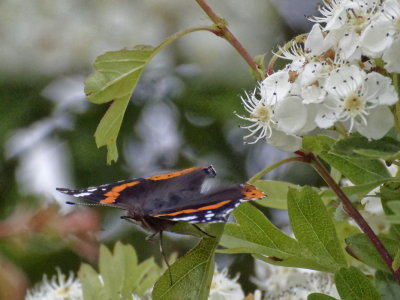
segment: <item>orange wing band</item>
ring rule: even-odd
[[[115,203],[116,199],[119,197],[121,192],[127,188],[135,185],[139,184],[140,181],[133,181],[131,182],[115,186],[108,192],[103,195],[108,197],[100,201],[100,203],[105,204],[110,204]]]
[[[198,212],[198,211],[211,210],[221,207],[230,202],[232,200],[228,200],[220,202],[219,202],[215,204],[205,206],[195,209],[188,209],[180,211],[172,212],[174,213],[163,214],[153,215],[153,217],[168,216],[175,216],[181,214],[188,214]]]

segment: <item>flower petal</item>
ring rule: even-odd
[[[366,116],[367,124],[361,123],[355,123],[355,127],[358,132],[364,136],[371,139],[379,139],[385,136],[385,135],[394,125],[394,118],[392,113],[387,106],[379,106],[369,111],[369,115]]]

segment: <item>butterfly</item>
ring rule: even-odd
[[[160,233],[180,221],[192,223],[209,223],[226,222],[229,213],[244,201],[259,199],[265,197],[263,192],[250,184],[240,184],[227,187],[207,193],[201,193],[202,184],[206,179],[216,177],[216,172],[212,166],[206,167],[194,167],[175,172],[128,180],[124,180],[109,184],[75,190],[64,188],[56,188],[62,193],[107,206],[119,208],[127,211],[127,215],[120,217],[154,233]]]

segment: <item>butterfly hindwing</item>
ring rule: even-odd
[[[202,197],[198,199],[193,199],[189,202],[188,202],[178,210],[168,210],[151,216],[174,221],[185,221],[191,223],[202,223],[225,222],[229,213],[238,206],[241,202],[251,200],[259,199],[264,197],[264,193],[249,184],[244,185],[239,185],[223,189],[212,193],[208,195],[202,195]]]

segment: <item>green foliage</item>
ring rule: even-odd
[[[380,190],[380,193],[383,209],[386,215],[387,220],[392,223],[391,229],[391,233],[398,239],[400,239],[400,223],[398,222],[400,213],[399,210],[399,205],[398,203],[400,199],[400,182],[396,181],[388,182],[383,185]]]
[[[391,177],[385,165],[379,159],[364,156],[354,153],[348,154],[338,146],[335,140],[326,136],[319,136],[315,137],[303,137],[303,148],[316,154],[331,166],[340,172],[353,183],[357,185],[370,183],[373,182]]]
[[[287,209],[287,195],[289,188],[294,188],[298,189],[301,187],[290,183],[280,181],[268,180],[258,180],[253,184],[258,188],[264,192],[268,196],[263,199],[256,202],[259,204],[268,207],[278,209]]]
[[[166,300],[180,299],[184,300],[197,299],[201,300],[208,298],[210,286],[214,271],[214,261],[215,251],[224,228],[224,224],[215,224],[210,232],[216,238],[206,237],[202,238],[196,247],[195,247],[185,255],[177,260],[163,275],[157,282],[154,287],[152,296],[155,300],[159,299]],[[171,282],[170,274],[172,278]]]
[[[317,270],[334,272],[347,264],[344,254],[339,243],[333,222],[317,193],[308,187],[301,190],[289,189],[288,202],[289,215],[294,234],[297,240],[288,236],[277,228],[258,210],[250,204],[243,204],[233,213],[238,224],[227,224],[221,243],[226,249],[219,252],[228,253],[251,253],[257,258],[277,265],[308,268]]]
[[[335,280],[337,289],[342,300],[377,300],[381,298],[378,293],[374,287],[370,279],[365,276],[361,271],[354,267],[340,269],[335,275]]]
[[[375,274],[375,286],[378,292],[381,297],[381,299],[388,300],[396,300],[399,298],[400,292],[400,286],[396,281],[393,276],[389,273],[381,271],[377,271]]]
[[[371,242],[365,234],[357,234],[349,236],[345,240],[347,245],[346,249],[352,256],[370,266],[379,270],[389,272],[388,268],[381,257],[373,246]],[[389,238],[390,237],[380,235],[379,237],[385,247],[392,256],[392,257],[399,251],[400,247],[400,241]]]
[[[325,294],[317,293],[313,293],[308,295],[307,300],[335,300],[336,298],[330,296]]]
[[[95,60],[94,65],[96,72],[88,77],[85,82],[85,91],[88,100],[96,104],[100,104],[112,101],[112,103],[100,122],[95,133],[97,147],[107,146],[108,151],[107,160],[109,164],[118,159],[118,152],[116,144],[118,135],[122,122],[124,114],[134,89],[142,73],[144,68],[153,56],[157,53],[159,49],[148,46],[139,46],[132,50],[124,50],[105,53]]]
[[[139,264],[135,250],[130,246],[117,242],[114,248],[113,255],[105,246],[101,246],[99,262],[99,274],[90,266],[86,264],[82,264],[81,268],[78,274],[82,284],[83,293],[85,300],[108,300],[131,299],[133,293],[141,297],[146,291],[152,287],[159,276],[161,271],[152,257],[140,263]]]

